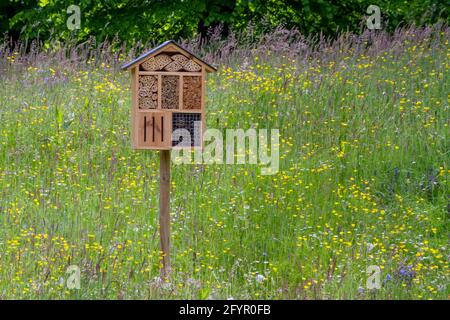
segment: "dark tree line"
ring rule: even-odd
[[[381,9],[383,28],[392,30],[399,25],[414,23],[420,25],[435,23],[440,20],[448,23],[448,9],[450,0],[414,0],[408,1],[396,0],[237,0],[73,0],[0,0],[0,33],[14,39],[39,39],[43,41],[56,40],[66,41],[70,39],[81,42],[93,36],[98,41],[115,37],[130,44],[140,41],[159,41],[171,38],[187,38],[199,33],[206,34],[211,27],[223,25],[222,33],[227,33],[229,29],[238,30],[246,29],[250,22],[256,32],[262,32],[266,29],[282,24],[288,28],[296,27],[305,34],[320,32],[329,36],[339,31],[358,31],[362,26],[368,5],[378,5]],[[69,15],[66,9],[71,5],[80,6],[80,29],[70,30],[66,24]]]

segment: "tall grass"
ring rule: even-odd
[[[130,146],[129,117],[130,104],[129,75],[118,70],[119,65],[142,51],[143,46],[127,52],[110,43],[99,45],[88,43],[48,50],[36,43],[0,44],[0,298],[148,299],[183,298],[353,299],[448,299],[448,242],[450,209],[449,178],[450,172],[449,27],[438,25],[424,28],[405,27],[391,34],[367,31],[360,35],[343,34],[336,39],[306,38],[295,30],[278,29],[258,39],[233,33],[223,41],[213,32],[208,39],[188,39],[182,44],[219,66],[219,73],[211,75],[208,82],[207,125],[214,128],[279,128],[281,134],[280,173],[264,177],[256,165],[173,165],[171,206],[172,252],[173,273],[167,283],[158,280],[160,259],[158,229],[158,153],[133,151]],[[68,290],[66,285],[68,265],[81,267],[81,290]],[[381,289],[368,290],[366,268],[372,265],[381,267]]]

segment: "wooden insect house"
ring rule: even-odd
[[[132,112],[131,116],[132,138],[132,145],[134,149],[170,150],[174,148],[203,148],[202,135],[205,128],[205,89],[206,73],[217,71],[214,67],[199,58],[173,41],[169,40],[126,64],[121,68],[131,70],[132,84],[131,88],[132,96]],[[185,136],[188,132],[190,140]]]

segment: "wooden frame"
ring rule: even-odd
[[[207,72],[217,71],[215,68],[198,58],[172,41],[169,41],[146,53],[123,67],[131,70],[131,91],[132,95],[131,128],[132,148],[137,149],[170,150],[173,148],[196,149],[203,149],[204,145],[203,138],[200,146],[186,147],[172,146],[172,125],[174,113],[196,114],[200,114],[201,122],[201,137],[206,130],[205,111],[206,80]],[[163,76],[174,76],[178,77],[178,100],[177,108],[163,108],[163,90],[166,88],[163,83]],[[195,97],[199,95],[199,108],[186,109],[184,97],[188,89],[184,88],[185,81],[186,77],[199,77],[200,88],[194,95],[194,106],[195,104]],[[147,71],[142,69],[141,65],[154,57],[157,59],[159,54],[167,55],[157,60],[153,59],[147,63],[146,67],[159,66],[161,60],[163,59],[165,63],[162,68],[169,63],[169,70],[180,66],[184,66],[177,58],[195,62],[189,65],[189,70],[201,67],[200,71],[188,71],[187,64],[181,71],[167,71],[163,70]],[[155,76],[157,83],[157,100],[155,105],[154,94],[155,87],[151,90],[139,81],[141,76]],[[140,107],[140,100],[148,96],[141,96],[148,93],[153,99],[141,102],[145,109]],[[168,60],[175,55],[184,55],[184,58],[179,56],[173,58],[173,64]],[[142,79],[142,83],[145,81],[155,81],[152,79]],[[192,99],[189,104],[192,106]],[[197,84],[194,88],[199,88]]]

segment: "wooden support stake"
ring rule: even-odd
[[[160,240],[161,250],[163,255],[162,264],[161,274],[163,278],[167,278],[170,272],[170,214],[169,210],[170,196],[170,150],[160,150]]]

